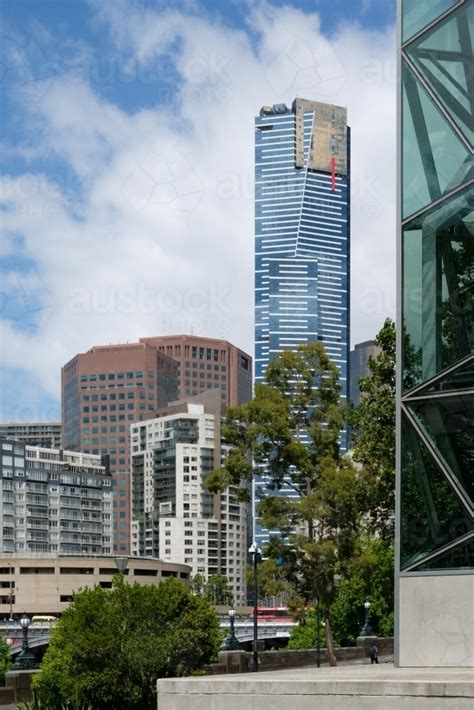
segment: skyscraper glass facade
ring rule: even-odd
[[[349,305],[350,193],[349,168],[350,144],[346,108],[297,98],[289,109],[285,104],[262,107],[255,124],[255,381],[262,382],[268,362],[284,349],[317,340],[322,341],[327,352],[339,369],[342,389],[341,396],[346,400],[348,387]],[[263,472],[256,484],[256,502],[265,494],[266,477]],[[256,539],[263,543],[269,534],[256,527]],[[346,432],[342,435],[342,446],[346,445]],[[281,494],[291,494],[285,488]]]
[[[400,411],[398,501],[400,624],[400,664],[405,665],[451,665],[455,654],[460,666],[473,660],[472,638],[464,644],[460,635],[456,642],[465,645],[455,650],[440,629],[438,646],[426,644],[426,628],[437,630],[440,618],[436,611],[430,620],[430,602],[423,602],[424,594],[435,596],[447,614],[453,602],[460,630],[474,624],[471,599],[456,598],[467,578],[457,584],[441,578],[445,575],[470,575],[474,567],[474,169],[473,150],[474,128],[474,65],[473,60],[474,0],[420,2],[416,0],[402,2],[401,102],[401,228],[400,232],[401,276],[400,371],[399,375]],[[426,606],[421,620],[413,616],[413,598],[420,607]],[[443,583],[449,586],[449,598],[443,601]],[[415,633],[415,655],[409,639]]]

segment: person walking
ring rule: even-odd
[[[379,656],[379,649],[376,643],[374,641],[371,646],[369,652],[369,653],[371,660],[371,664],[375,663],[378,664],[379,662],[378,658]]]

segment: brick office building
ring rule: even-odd
[[[69,449],[96,454],[109,453],[114,492],[113,523],[114,551],[124,554],[130,553],[130,453],[129,430],[131,421],[138,421],[178,397],[177,376],[178,364],[148,342],[93,347],[85,353],[78,354],[63,367],[61,377],[63,446]]]
[[[179,396],[182,400],[187,397],[194,396],[206,390],[217,388],[221,389],[221,403],[222,409],[249,401],[252,397],[252,358],[246,353],[226,340],[190,335],[173,335],[145,338],[141,338],[139,342],[146,342],[154,345],[164,354],[171,357],[179,363]]]

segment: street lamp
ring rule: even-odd
[[[128,565],[129,560],[128,557],[114,557],[114,562],[116,566],[119,573],[123,576]]]
[[[228,613],[230,623],[230,627],[229,634],[225,642],[225,650],[240,650],[240,644],[235,635],[235,609],[231,608]]]
[[[258,666],[259,662],[258,653],[258,587],[257,566],[261,559],[261,551],[256,542],[253,542],[248,552],[252,555],[253,575],[253,599],[254,603],[253,612],[253,662],[252,671],[257,673],[259,669]]]
[[[364,605],[365,613],[365,619],[364,624],[360,632],[360,636],[373,636],[374,634],[370,624],[369,617],[369,611],[371,604],[369,601],[365,601]]]
[[[17,657],[13,666],[13,670],[23,670],[37,668],[38,664],[33,654],[31,653],[28,642],[28,631],[31,621],[28,615],[25,612],[20,619],[20,624],[23,632],[22,649],[21,653]]]
[[[320,602],[319,597],[316,597],[316,605],[317,603],[316,612],[317,610],[316,617],[316,630],[317,652],[317,668],[320,668],[320,657],[321,653],[320,642],[320,628],[321,624],[320,613]]]

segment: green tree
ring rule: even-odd
[[[194,595],[199,596],[203,596],[204,589],[205,583],[205,579],[203,575],[199,573],[195,574],[197,575],[192,576],[191,581],[191,590]]]
[[[228,410],[223,435],[233,447],[222,468],[212,473],[207,480],[210,491],[217,491],[231,484],[239,486],[242,498],[248,498],[249,484],[254,472],[252,462],[268,471],[269,486],[257,512],[266,529],[279,529],[279,536],[272,539],[265,551],[266,555],[278,561],[282,576],[287,579],[307,605],[317,597],[323,609],[330,663],[335,664],[333,649],[330,608],[336,593],[334,575],[351,557],[358,524],[356,473],[350,462],[340,456],[339,439],[344,420],[344,412],[340,402],[339,372],[326,353],[321,342],[298,346],[297,351],[285,351],[271,362],[266,373],[266,384],[256,384],[254,400],[245,404]],[[294,497],[278,495],[284,484],[292,490]]]
[[[229,583],[227,577],[223,575],[210,575],[203,588],[203,596],[210,604],[217,605],[233,605],[233,593]]]
[[[81,705],[90,703],[95,710],[115,710],[120,707],[129,710],[142,710],[156,708],[156,678],[188,675],[200,668],[214,657],[219,647],[221,637],[217,615],[206,601],[193,595],[184,584],[172,577],[158,586],[129,585],[118,575],[114,578],[112,590],[105,590],[99,586],[79,591],[52,631],[51,641],[42,663],[41,673],[36,676],[33,683],[35,697],[48,707],[59,707],[63,704]]]
[[[380,538],[363,538],[360,543],[360,548],[345,576],[341,581],[337,596],[331,608],[335,639],[342,645],[354,645],[365,619],[364,601],[370,601],[370,621],[374,632],[381,636],[393,636],[394,580],[394,550],[390,543]]]
[[[287,606],[291,603],[298,608],[303,605],[303,601],[299,599],[293,603],[292,601],[296,594],[293,586],[289,581],[282,573],[280,567],[275,559],[268,557],[258,564],[258,595],[260,600],[272,598],[278,598],[282,600],[281,606]],[[246,570],[246,575],[247,589],[250,590],[250,596],[253,596],[254,575],[253,566],[249,565]],[[274,606],[280,606],[279,602],[275,601]]]
[[[0,636],[0,685],[4,685],[6,671],[10,670],[11,664],[10,648],[3,636]]]
[[[318,647],[317,628],[317,621],[314,612],[306,612],[298,625],[292,628],[288,644],[288,649],[292,650],[301,649],[310,649]],[[323,623],[319,623],[319,647],[323,646],[323,639],[325,635]]]
[[[395,418],[396,414],[395,383],[396,335],[394,322],[388,318],[374,340],[381,350],[376,357],[370,357],[368,363],[370,375],[359,380],[361,398],[359,406],[350,413],[353,442],[353,459],[363,465],[363,469],[359,479],[360,493],[359,497],[360,507],[368,513],[367,521],[368,529],[390,540],[394,537],[395,455]]]

